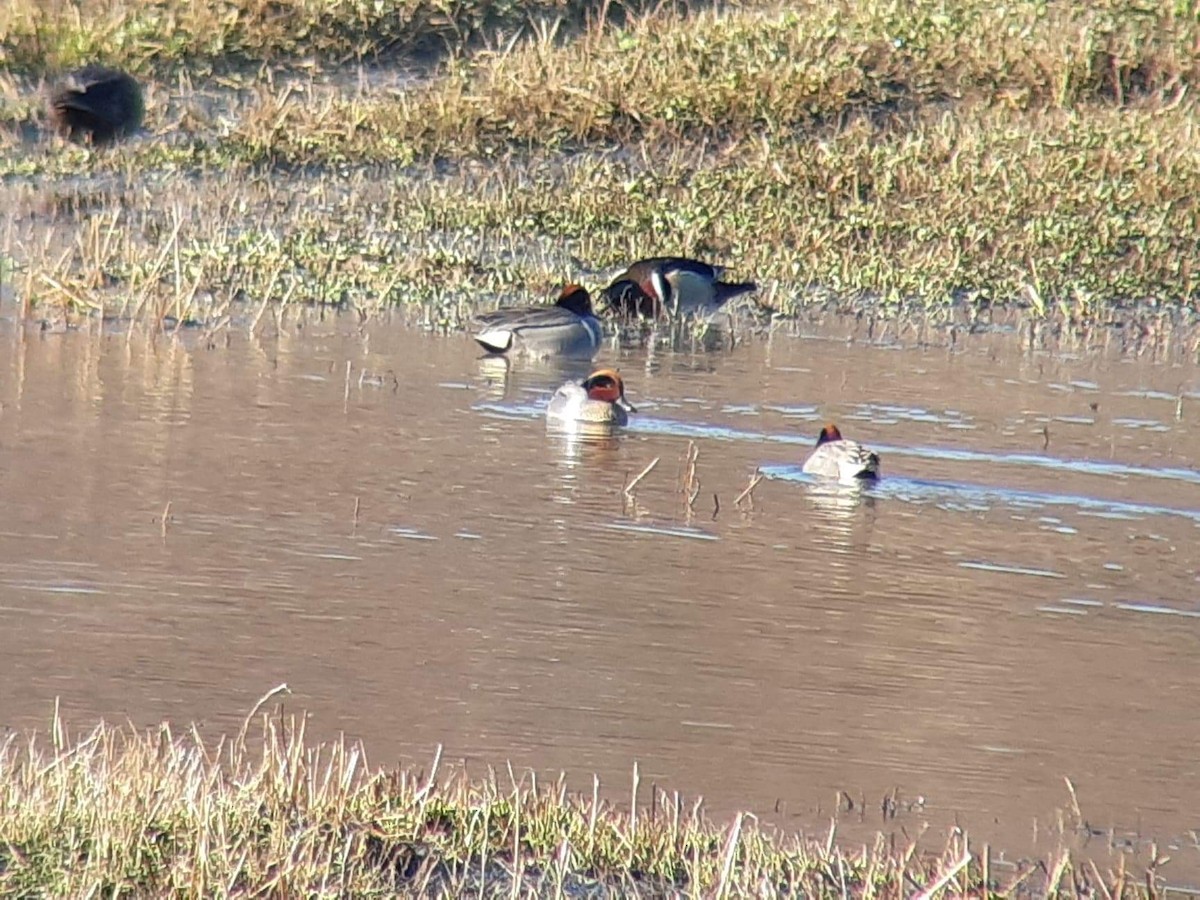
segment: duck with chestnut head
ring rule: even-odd
[[[559,387],[551,399],[547,411],[547,420],[552,423],[570,425],[622,426],[628,424],[628,413],[637,413],[636,408],[626,399],[623,380],[617,370],[605,368],[596,370],[581,382],[568,382]]]
[[[569,284],[563,288],[557,301],[552,305],[502,308],[475,316],[472,322],[472,338],[491,354],[513,353],[541,357],[557,356],[591,358],[603,339],[602,325],[594,314],[589,291],[576,284]]]
[[[847,484],[858,484],[876,480],[880,473],[880,463],[878,455],[857,442],[844,439],[836,425],[828,424],[820,431],[815,448],[803,464],[803,473]]]

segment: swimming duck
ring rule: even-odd
[[[628,421],[628,412],[637,412],[636,408],[625,398],[623,381],[617,370],[605,368],[594,371],[582,383],[568,382],[559,387],[551,399],[547,411],[547,419],[559,423],[606,425],[625,425]]]
[[[587,290],[574,283],[564,287],[556,303],[552,305],[503,308],[476,316],[473,321],[473,338],[490,353],[521,352],[538,356],[575,356],[591,358],[603,339],[602,326],[592,310],[591,298]]]
[[[726,268],[683,257],[656,257],[637,261],[616,277],[602,292],[609,308],[620,314],[656,317],[664,314],[678,316],[712,314],[733,297],[756,290],[757,286],[754,282],[735,283],[720,281]]]
[[[94,144],[105,144],[136,131],[142,124],[144,107],[141,87],[133,77],[121,70],[95,65],[90,65],[70,72],[52,90],[49,102],[50,117],[57,131],[65,137],[78,141],[89,141]]]
[[[880,463],[878,455],[856,442],[844,439],[836,425],[828,424],[820,431],[815,448],[803,465],[803,473],[835,480],[847,484],[878,479]]]

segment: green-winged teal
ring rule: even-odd
[[[873,480],[879,477],[880,461],[878,455],[856,442],[844,439],[836,425],[828,424],[821,431],[818,437],[816,447],[803,464],[804,473],[849,484]]]
[[[558,423],[596,425],[627,425],[629,412],[637,412],[636,408],[625,398],[623,381],[617,370],[605,368],[594,371],[582,382],[568,382],[559,387],[551,399],[547,411],[547,420]]]
[[[566,356],[591,358],[601,343],[603,335],[601,324],[594,314],[589,293],[582,286],[571,284],[564,287],[556,303],[551,305],[503,308],[476,316],[472,323],[474,339],[491,354],[520,353],[536,356]]]

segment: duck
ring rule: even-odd
[[[132,76],[122,70],[98,65],[89,65],[70,72],[52,89],[49,100],[49,116],[56,130],[66,138],[95,145],[107,144],[136,131],[141,126],[144,115],[144,104],[141,86]]]
[[[603,340],[603,327],[593,311],[590,293],[579,284],[567,284],[553,305],[502,308],[474,316],[472,338],[490,354],[521,353],[537,356],[570,356],[591,358]]]
[[[844,484],[855,484],[875,480],[879,477],[880,463],[878,455],[857,442],[844,439],[835,424],[827,424],[822,428],[813,451],[805,461],[802,469],[804,473],[838,481]]]
[[[628,421],[628,413],[636,413],[637,409],[625,397],[623,380],[616,369],[602,368],[594,371],[581,382],[568,382],[559,387],[551,398],[546,414],[548,421],[559,423],[609,426],[626,425]]]
[[[634,315],[653,318],[665,315],[680,317],[690,315],[706,316],[715,312],[731,299],[758,289],[755,282],[725,282],[721,280],[726,268],[690,258],[665,256],[644,259],[634,262],[601,291],[608,308],[621,315]]]

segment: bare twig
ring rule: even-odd
[[[414,797],[418,801],[423,801],[430,793],[436,785],[436,779],[442,758],[443,752],[443,746],[440,742],[436,748],[434,757],[428,777],[424,786],[418,790]]]
[[[689,511],[693,510],[695,501],[700,489],[700,484],[696,474],[697,470],[698,448],[694,441],[690,441],[686,452],[682,490]]]
[[[1018,888],[1034,873],[1039,870],[1037,865],[1030,865],[1023,869],[1018,874],[1009,884],[1005,889],[997,891],[999,897],[1008,897],[1013,896]],[[1123,866],[1123,858],[1121,860]]]
[[[1056,862],[1053,870],[1047,883],[1046,896],[1054,896],[1057,892],[1060,881],[1069,864],[1069,856],[1068,852],[1063,850]]]
[[[744,814],[739,812],[731,828],[726,844],[720,879],[717,886],[716,895],[719,898],[727,896],[729,889],[729,881],[733,868],[734,859],[743,823]]]
[[[250,723],[264,704],[275,696],[281,693],[290,693],[290,689],[287,683],[281,683],[262,696],[247,715],[240,730],[237,745],[244,746],[246,734]]]
[[[747,487],[734,499],[735,506],[740,506],[743,500],[750,498],[752,504],[753,499],[752,495],[754,490],[763,479],[763,476],[760,470],[756,468]]]
[[[637,485],[656,467],[660,460],[660,457],[655,457],[645,468],[626,485],[623,491],[625,495],[631,497]]]
[[[1103,878],[1094,861],[1089,859],[1088,863],[1091,869],[1093,875],[1094,883],[1104,896],[1105,900],[1113,900],[1113,895],[1106,886]],[[985,872],[984,888],[986,889],[987,885]]]
[[[629,827],[631,835],[636,832],[637,822],[637,817],[638,797],[640,782],[640,775],[638,763],[635,759],[633,766]]]
[[[968,865],[972,857],[969,851],[964,851],[963,856],[950,868],[930,886],[915,896],[912,900],[928,900],[951,881],[960,871]]]
[[[1064,776],[1064,780],[1071,799],[1072,810],[1076,818],[1077,823],[1081,823],[1083,819],[1082,813],[1078,801],[1077,795],[1073,783],[1069,777]]]

